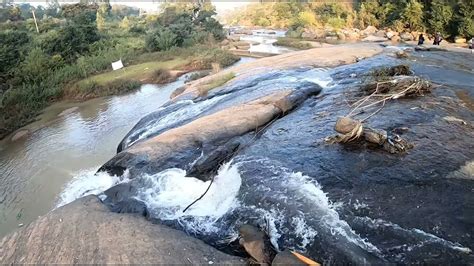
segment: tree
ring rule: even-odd
[[[406,26],[412,30],[421,30],[424,28],[423,21],[423,14],[424,16],[423,8],[423,4],[422,4],[416,0],[409,0],[408,2],[403,9],[401,13],[401,17]]]
[[[432,33],[440,32],[443,35],[448,35],[449,27],[453,17],[453,10],[452,6],[447,4],[442,0],[434,0],[431,4],[428,21],[428,30]]]
[[[159,51],[168,50],[174,46],[176,46],[178,37],[177,35],[167,28],[159,28],[152,32],[151,34],[147,35],[146,42],[146,46],[149,51]]]
[[[457,8],[455,23],[456,27],[456,35],[462,36],[468,38],[472,38],[474,35],[474,2],[471,0],[465,1],[459,1]]]
[[[62,13],[67,19],[66,25],[59,29],[59,33],[55,39],[51,40],[50,48],[48,52],[51,54],[60,54],[64,58],[66,62],[72,62],[81,55],[89,51],[89,46],[100,39],[97,29],[96,20],[97,5],[74,4],[63,6]]]
[[[365,1],[367,2],[362,2],[359,7],[358,14],[358,26],[361,28],[365,28],[369,26],[373,26],[378,27],[380,26],[380,20],[376,17],[379,12],[380,8],[380,4],[376,1]]]
[[[106,19],[109,15],[110,13],[111,7],[109,3],[102,3],[97,10],[96,17],[98,31],[99,30],[101,31],[105,29],[105,25]]]
[[[21,13],[21,11],[19,7],[18,6],[14,6],[9,9],[9,20],[12,21],[17,21],[22,20]]]
[[[12,71],[23,59],[26,51],[26,46],[30,39],[26,32],[18,31],[6,30],[8,31],[1,31],[0,34],[0,91],[6,90],[5,86],[8,86],[6,80],[9,79]]]
[[[303,27],[313,27],[318,25],[319,24],[316,17],[315,13],[310,10],[305,10],[307,11],[300,12],[297,17],[296,20],[295,24],[298,26]]]

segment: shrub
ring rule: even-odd
[[[423,9],[423,5],[419,2],[416,0],[409,0],[405,7],[403,9],[401,13],[401,18],[407,25],[411,30],[421,30],[424,28],[423,23],[423,18],[424,14]]]
[[[190,82],[204,77],[209,75],[211,73],[208,71],[200,71],[193,73],[186,78],[185,83],[189,83]]]
[[[285,37],[283,38],[278,38],[277,42],[273,43],[276,45],[290,47],[300,49],[307,49],[312,48],[311,44],[307,43],[308,42],[303,42],[299,39]]]
[[[7,72],[18,65],[22,60],[26,51],[25,45],[29,42],[30,39],[27,34],[28,33],[8,30],[6,31],[0,31],[0,76],[4,75]]]
[[[450,23],[453,17],[453,10],[451,6],[446,4],[441,0],[434,0],[431,5],[431,8],[429,13],[428,24],[429,29],[431,33],[441,32],[444,35],[448,34],[449,28]]]
[[[146,43],[146,48],[150,51],[161,51],[168,50],[173,47],[177,45],[177,35],[175,34],[170,30],[166,28],[159,28],[147,36]]]
[[[156,84],[163,84],[171,82],[175,80],[176,78],[175,76],[171,75],[170,71],[169,71],[165,69],[158,69],[154,71],[152,75],[152,82]]]
[[[319,24],[316,17],[315,13],[310,10],[305,10],[307,11],[300,12],[296,18],[294,25],[298,27],[311,27],[318,26]]]
[[[75,99],[81,99],[81,100],[98,97],[105,96],[121,94],[135,90],[141,86],[140,82],[134,80],[130,80],[116,79],[116,80],[109,82],[105,84],[99,84],[93,81],[83,82],[80,83],[75,87],[67,91],[65,97]]]

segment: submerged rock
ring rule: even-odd
[[[244,248],[251,257],[256,260],[257,263],[264,264],[270,264],[273,260],[276,253],[271,246],[268,236],[257,228],[251,225],[245,224],[240,227],[239,230],[240,239],[239,242]]]
[[[309,265],[300,260],[292,253],[288,250],[284,250],[276,255],[276,256],[272,262],[272,265]]]
[[[0,264],[168,264],[206,264],[210,261],[219,264],[245,264],[240,258],[225,254],[182,232],[160,225],[153,224],[147,221],[143,217],[126,214],[111,213],[95,196],[87,196],[53,211],[42,217],[26,227],[24,227],[0,240]]]

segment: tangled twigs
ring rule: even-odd
[[[363,122],[377,113],[384,107],[387,101],[393,100],[405,97],[422,96],[426,93],[431,91],[433,87],[431,83],[425,80],[415,77],[401,76],[389,81],[379,82],[375,82],[375,87],[373,90],[374,84],[368,84],[362,90],[371,94],[365,97],[364,97],[353,104],[354,108],[349,112],[348,116],[353,117],[361,113],[374,106],[381,104],[383,106],[361,121]],[[378,99],[371,100],[376,97]],[[360,111],[357,114],[356,111]]]
[[[398,153],[403,152],[412,147],[408,142],[404,140],[398,135],[388,136],[387,131],[383,130],[373,129],[362,124],[377,114],[386,106],[387,102],[401,98],[422,96],[426,93],[430,92],[434,86],[429,82],[418,77],[410,76],[406,76],[412,74],[408,66],[401,65],[397,66],[378,69],[371,72],[371,79],[364,85],[360,89],[359,96],[361,93],[363,97],[354,102],[351,106],[350,112],[344,117],[339,117],[336,122],[335,131],[340,134],[326,138],[325,141],[331,143],[347,143],[362,139],[369,143],[376,144],[391,153]],[[355,119],[354,117],[369,111],[371,112],[362,119]]]

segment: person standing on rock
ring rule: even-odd
[[[441,34],[439,32],[435,34],[433,45],[437,45],[439,46],[442,40]]]
[[[418,40],[418,45],[423,45],[425,40],[424,36],[422,35],[424,34],[420,34]]]

